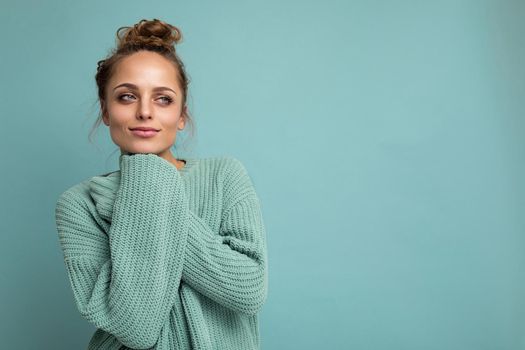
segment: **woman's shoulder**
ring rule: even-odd
[[[62,191],[57,198],[55,210],[57,211],[63,211],[67,210],[68,213],[75,212],[80,208],[85,207],[87,202],[86,199],[90,198],[89,197],[89,183],[90,179],[86,179],[69,187]]]
[[[98,181],[104,181],[108,183],[113,182],[119,179],[119,170],[108,172],[101,174],[94,175],[84,179],[77,183],[72,185],[62,192],[61,196],[71,194],[88,195],[91,183]]]
[[[198,159],[197,168],[200,168],[196,172],[203,176],[212,176],[217,181],[223,182],[226,186],[230,185],[234,185],[239,182],[245,182],[250,180],[250,176],[246,167],[240,159],[236,157],[228,155],[224,155],[222,156],[216,156]]]
[[[240,198],[250,194],[255,194],[255,188],[254,183],[243,161],[236,157],[228,155],[205,158],[202,159],[203,163],[213,167],[214,171],[208,171],[207,174],[214,174],[214,182],[221,182],[225,199],[234,202],[236,198]]]

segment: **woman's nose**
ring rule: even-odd
[[[150,118],[152,117],[151,112],[151,107],[149,101],[145,99],[142,99],[139,105],[139,107],[137,113],[137,117],[140,119]]]

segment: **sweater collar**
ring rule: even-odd
[[[183,176],[189,172],[199,161],[199,159],[195,158],[189,158],[185,157],[187,158],[177,158],[177,159],[186,161],[186,163],[184,167],[180,169],[177,169],[181,175],[182,176]],[[121,168],[122,162],[122,161],[124,154],[120,154],[119,159],[119,169]],[[119,172],[120,170],[116,171]]]

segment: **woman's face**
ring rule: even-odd
[[[182,105],[182,91],[177,80],[177,72],[172,63],[157,53],[143,50],[126,57],[118,63],[113,74],[106,88],[106,100],[102,108],[104,124],[109,125],[111,138],[120,148],[122,153],[154,153],[170,161],[174,160],[169,148],[175,143],[177,130],[184,130],[186,107]],[[139,127],[149,127],[158,131],[148,133],[131,130]]]

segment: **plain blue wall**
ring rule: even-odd
[[[97,113],[94,77],[97,62],[113,47],[117,27],[133,24],[143,18],[159,18],[180,27],[185,39],[178,49],[192,80],[190,105],[196,121],[196,135],[185,154],[197,157],[233,154],[247,166],[262,201],[269,247],[269,296],[261,315],[262,349],[474,349],[525,349],[525,64],[525,1],[276,1],[26,1],[2,0],[0,12],[0,75],[1,134],[0,337],[4,349],[84,349],[94,329],[76,310],[58,243],[53,211],[58,195],[68,187],[94,175],[116,169],[117,153],[103,124],[92,144],[86,139]]]

